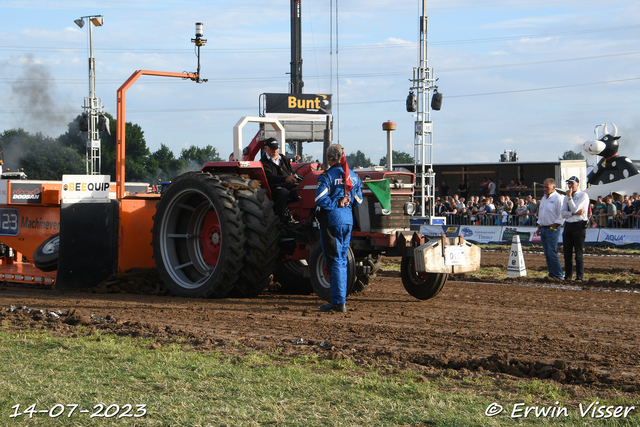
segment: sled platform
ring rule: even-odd
[[[4,259],[0,261],[0,281],[30,283],[36,283],[54,285],[56,278],[57,271],[44,272],[37,268],[32,264],[24,262],[7,262]]]

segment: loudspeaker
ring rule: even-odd
[[[431,106],[432,110],[437,110],[439,111],[441,109],[443,96],[442,94],[436,91],[432,97]]]
[[[416,96],[413,91],[410,91],[406,101],[406,108],[407,112],[415,112],[417,111],[418,101]]]

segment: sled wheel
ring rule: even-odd
[[[233,192],[214,176],[204,172],[189,172],[175,179],[161,197],[154,220],[153,235],[153,252],[159,274],[169,290],[178,296],[191,297],[209,297],[222,298],[231,290],[242,268],[245,242],[244,227],[238,203],[234,197]]]
[[[318,297],[323,300],[329,302],[331,301],[330,276],[330,272],[327,271],[321,245],[319,241],[315,243],[310,252],[309,270],[312,288]],[[349,247],[347,263],[347,296],[351,293],[356,278],[355,271],[355,259],[351,249]]]
[[[423,300],[427,300],[436,296],[442,290],[448,279],[448,274],[444,273],[416,273],[414,263],[414,257],[403,257],[401,263],[401,276],[404,288],[409,294],[418,299]]]
[[[36,267],[42,271],[48,272],[57,270],[59,251],[59,233],[58,233],[46,239],[36,250],[33,255],[33,262]]]

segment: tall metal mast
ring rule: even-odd
[[[301,0],[291,0],[291,73],[290,94],[302,94],[304,83],[302,79],[302,61],[301,20]],[[302,155],[302,141],[296,141],[291,143],[296,155]]]
[[[291,0],[291,89],[290,93],[295,94],[299,94],[303,93],[303,89],[304,83],[302,79],[302,64],[301,33],[301,0]]]
[[[427,206],[430,219],[434,216],[435,174],[433,170],[433,124],[431,120],[431,90],[436,88],[433,69],[428,67],[428,18],[426,14],[426,0],[423,0],[422,16],[420,18],[420,50],[419,67],[414,67],[411,91],[409,96],[412,97],[415,90],[417,97],[417,109],[416,113],[414,144],[414,168],[416,175],[416,186],[421,190],[413,197],[420,197],[421,212],[425,217]],[[409,100],[406,106],[409,110]]]
[[[87,18],[89,22],[90,55],[89,60],[89,97],[84,98],[84,108],[87,119],[87,125],[88,129],[87,136],[86,159],[86,173],[89,175],[99,175],[101,172],[101,143],[99,133],[98,121],[102,113],[102,107],[101,98],[96,98],[95,67],[95,60],[93,56],[93,50],[92,31],[93,25],[98,26],[102,26],[104,22],[104,18],[100,15],[95,16],[86,16],[74,21],[81,29],[84,25],[84,19]]]

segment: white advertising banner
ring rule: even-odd
[[[640,244],[640,230],[626,229],[607,229],[603,228],[598,230],[599,234],[597,241],[602,242],[611,243],[617,245],[636,244]]]
[[[62,184],[62,200],[65,202],[75,202],[82,201],[91,202],[108,200],[110,191],[110,175],[63,175]]]
[[[502,231],[503,227],[499,226],[460,226],[460,234],[467,240],[473,241],[479,243],[493,243],[502,241]]]
[[[420,228],[419,232],[424,235],[433,236],[438,236],[442,234],[443,232],[443,227],[440,225],[421,225]]]
[[[420,229],[420,233],[431,236],[439,236],[444,233],[448,236],[454,236],[461,235],[467,240],[479,243],[509,243],[513,241],[513,236],[518,235],[522,243],[526,243],[541,244],[540,237],[536,227],[496,226],[452,226],[430,225],[421,225]],[[628,244],[640,244],[640,230],[628,229],[608,229],[590,228],[586,230],[586,236],[585,243],[591,243],[602,242],[615,244],[620,246]],[[562,228],[558,243],[563,243]]]
[[[502,229],[501,240],[507,242],[512,242],[515,235],[518,235],[520,238],[520,242],[523,243],[535,242],[540,243],[540,238],[537,232],[537,227],[515,226],[503,226]]]
[[[585,242],[592,242],[590,243],[598,242],[599,240],[600,233],[600,229],[594,228],[591,228],[587,229]],[[562,241],[562,235],[560,241],[561,243]]]

